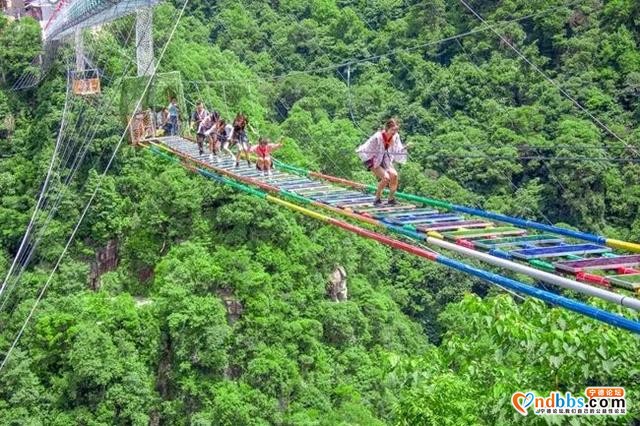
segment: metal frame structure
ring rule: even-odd
[[[153,43],[152,23],[153,21],[153,12],[151,7],[144,7],[136,11],[136,41],[137,71],[138,76],[150,76],[154,74],[155,70]]]
[[[44,29],[44,37],[45,41],[58,40],[72,34],[78,29],[88,28],[106,23],[114,20],[126,15],[131,14],[142,8],[150,8],[158,4],[159,0],[75,0],[64,4],[56,11]]]

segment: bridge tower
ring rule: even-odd
[[[153,39],[152,28],[153,18],[152,7],[144,7],[136,10],[136,44],[137,48],[136,52],[137,66],[137,76],[150,76],[154,74],[155,70]]]
[[[84,42],[81,28],[76,28],[74,33],[75,53],[75,68],[76,74],[81,75],[85,70],[85,65]]]

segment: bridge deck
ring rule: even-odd
[[[587,244],[583,241],[568,241],[565,237],[548,232],[542,233],[512,226],[507,226],[470,215],[435,209],[431,206],[421,206],[414,203],[400,202],[392,206],[384,204],[380,206],[373,206],[374,197],[370,194],[313,178],[301,176],[276,169],[270,177],[243,161],[235,168],[235,159],[228,157],[210,159],[208,152],[200,156],[196,143],[180,137],[164,137],[152,140],[182,157],[191,160],[240,181],[258,186],[269,191],[283,192],[300,197],[321,207],[345,210],[353,218],[370,223],[374,222],[393,231],[404,229],[418,233],[429,233],[440,238],[445,238],[465,247],[484,251],[495,256],[522,262],[541,269],[553,271],[558,275],[565,274],[573,275],[576,279],[600,286],[615,286],[634,291],[640,291],[637,281],[640,270],[628,269],[619,275],[620,269],[612,271],[612,266],[634,266],[639,263],[635,256],[618,257],[613,255],[610,248],[599,244]]]

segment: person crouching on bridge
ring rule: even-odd
[[[281,148],[284,145],[281,143],[282,139],[281,137],[276,144],[271,143],[270,139],[264,137],[259,139],[259,144],[256,146],[251,148],[251,152],[255,153],[257,156],[256,164],[256,168],[261,171],[264,176],[266,171],[270,177],[271,171],[273,166],[273,162],[271,157],[271,153],[276,150]]]
[[[403,146],[398,133],[399,127],[397,120],[393,118],[387,121],[383,130],[377,132],[373,135],[363,144],[356,149],[358,155],[368,170],[372,171],[379,181],[375,195],[374,205],[378,206],[382,204],[381,198],[383,190],[388,186],[389,190],[388,205],[396,205],[395,195],[398,185],[398,174],[394,167],[394,162],[404,164],[407,158],[406,148]]]

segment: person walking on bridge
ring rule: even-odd
[[[215,136],[210,139],[213,144],[216,150],[222,154],[223,151],[229,154],[232,159],[234,157],[232,152],[229,148],[229,138],[233,130],[231,125],[226,123],[224,119],[220,118],[216,125]],[[212,146],[212,151],[214,149]]]
[[[197,131],[201,122],[210,114],[206,109],[202,101],[198,101],[196,104],[196,108],[191,117],[191,123],[193,130]]]
[[[205,117],[199,124],[196,134],[196,140],[198,147],[199,151],[199,155],[202,156],[204,152],[203,143],[209,138],[210,138],[212,133],[215,132],[215,127],[216,123],[214,114],[210,114]],[[212,149],[211,156],[213,153]]]
[[[356,149],[356,152],[368,170],[372,171],[379,181],[375,195],[374,205],[378,206],[382,204],[381,198],[383,190],[388,186],[389,190],[388,205],[396,205],[395,194],[398,187],[398,173],[394,167],[394,163],[404,164],[407,158],[406,147],[403,146],[398,132],[399,128],[398,122],[395,118],[391,118],[386,123],[383,130],[379,131],[374,134],[363,144]]]
[[[252,127],[250,126],[249,121],[245,114],[241,113],[238,113],[233,121],[233,130],[230,139],[230,146],[232,147],[238,144],[238,152],[236,156],[236,168],[239,167],[239,160],[244,152],[247,161],[250,165],[249,155],[250,145],[247,133],[247,127],[255,133]]]

